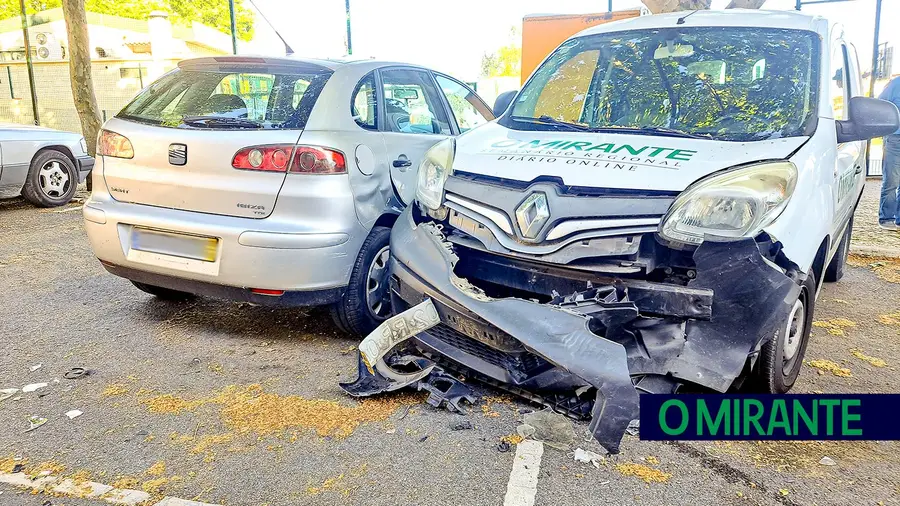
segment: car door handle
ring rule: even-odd
[[[412,162],[404,155],[400,155],[397,159],[392,162],[393,167],[401,169],[401,171],[405,171],[408,168],[412,166]]]
[[[862,167],[860,166],[856,166],[855,171],[855,175],[858,175],[862,173]]]

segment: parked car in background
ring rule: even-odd
[[[88,154],[85,140],[80,134],[55,130],[41,127],[15,124],[0,124],[0,199],[11,198],[21,195],[32,204],[43,207],[51,207],[63,205],[69,202],[74,195],[78,184],[84,181],[94,165],[94,159]]]
[[[417,197],[393,226],[391,259],[393,308],[406,323],[371,333],[358,347],[382,378],[365,377],[371,369],[359,368],[366,392],[399,388],[396,378],[422,377],[405,365],[402,373],[387,371],[393,347],[405,337],[413,338],[398,363],[432,367],[425,356],[446,367],[481,377],[576,417],[592,418],[591,431],[604,447],[614,453],[630,421],[638,418],[639,393],[759,391],[780,394],[790,391],[801,370],[821,285],[842,278],[850,243],[854,213],[864,185],[866,140],[897,131],[900,113],[892,103],[863,96],[856,50],[826,19],[787,12],[701,11],[641,17],[591,28],[567,40],[541,64],[512,102],[495,107],[503,116],[484,127],[432,147],[420,168]]]
[[[95,254],[109,272],[131,280],[137,288],[162,298],[175,299],[197,294],[262,304],[295,305],[331,305],[336,322],[347,331],[365,334],[391,313],[387,294],[390,229],[401,209],[415,198],[417,168],[430,146],[493,119],[490,108],[467,86],[446,75],[412,65],[371,61],[338,61],[282,58],[213,57],[182,61],[176,69],[153,83],[102,128],[93,192],[84,209],[85,227]]]

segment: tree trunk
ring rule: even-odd
[[[711,0],[641,0],[644,4],[653,14],[657,14],[681,11],[700,10],[709,9],[711,4]]]
[[[731,0],[725,9],[733,9],[737,8],[748,9],[759,9],[764,4],[766,0]]]
[[[86,141],[88,152],[91,156],[95,156],[97,138],[101,125],[101,117],[95,94],[92,75],[88,27],[84,0],[62,0],[62,7],[68,35],[68,55],[70,74],[70,82],[75,106],[79,116],[83,134]],[[91,175],[89,173],[87,183],[91,190]]]

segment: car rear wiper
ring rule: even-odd
[[[640,127],[612,126],[598,127],[588,128],[587,131],[594,132],[605,133],[609,132],[614,133],[656,134],[667,136],[698,139],[712,139],[713,137],[708,134],[695,134],[665,127],[654,127],[650,126]]]
[[[245,118],[238,118],[215,116],[185,116],[181,119],[183,123],[193,126],[207,127],[230,126],[241,128],[262,128],[262,124],[253,120]]]
[[[590,127],[586,125],[558,120],[546,115],[543,115],[539,117],[519,116],[514,115],[509,117],[516,121],[528,122],[532,123],[557,126],[576,131],[593,131]]]

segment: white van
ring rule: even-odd
[[[788,392],[800,372],[820,285],[841,278],[847,255],[853,216],[864,183],[866,139],[897,131],[900,115],[894,104],[863,97],[855,48],[823,19],[797,13],[730,10],[648,16],[594,27],[566,41],[541,64],[498,120],[431,148],[419,170],[417,201],[398,220],[392,232],[392,306],[411,323],[391,326],[389,345],[420,329],[432,305],[441,321],[408,341],[417,353],[450,368],[463,370],[575,416],[592,417],[591,431],[608,450],[616,451],[625,428],[638,414],[638,392],[724,392],[745,389],[776,393]],[[393,355],[374,352],[371,340],[359,348],[391,365]]]

